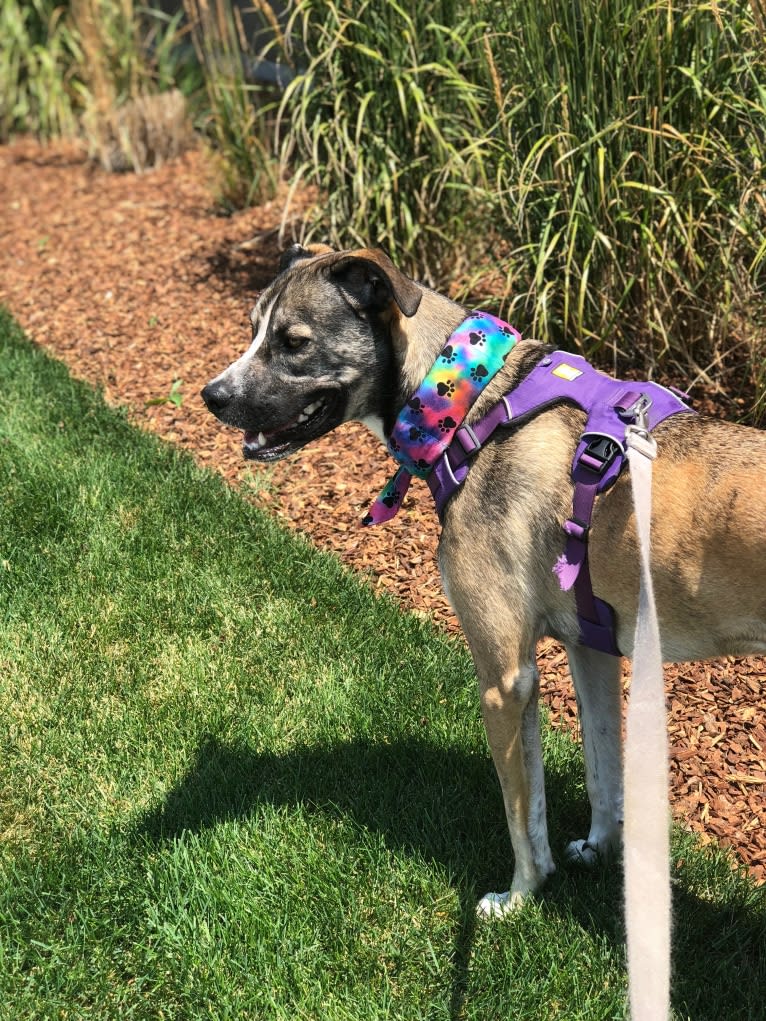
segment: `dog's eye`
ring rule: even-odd
[[[304,334],[292,331],[285,331],[280,338],[283,346],[290,351],[297,351],[307,343],[310,338]]]

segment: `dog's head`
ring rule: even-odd
[[[415,317],[424,289],[397,269],[383,252],[370,249],[339,253],[324,245],[294,246],[283,255],[278,277],[261,295],[251,314],[252,340],[248,351],[202,389],[202,396],[209,410],[225,423],[244,430],[244,456],[257,461],[272,461],[285,457],[345,421],[373,417],[384,419],[384,405],[393,399],[395,369],[391,341],[391,321],[398,317]]]

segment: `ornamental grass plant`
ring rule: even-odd
[[[219,171],[219,202],[229,210],[271,197],[280,178],[314,188],[319,198],[303,224],[304,238],[326,239],[338,246],[380,244],[408,271],[462,299],[500,308],[524,333],[595,356],[614,371],[670,372],[727,392],[762,413],[766,355],[766,23],[762,1],[671,0],[646,6],[633,0],[565,3],[560,0],[400,0],[383,4],[368,0],[290,0],[282,16],[265,0],[254,5],[262,30],[247,27],[234,0],[184,0],[185,23],[133,5],[133,0],[76,0],[59,12],[50,0],[5,0],[0,17],[10,44],[3,50],[0,132],[5,136],[25,125],[43,136],[68,131],[78,114],[102,163],[137,164],[119,141],[126,128],[145,122],[152,96],[177,83],[192,38],[197,71],[184,79],[198,111],[196,121],[214,152]],[[291,69],[284,93],[254,82],[252,71],[263,56]],[[165,104],[152,138],[172,136]]]
[[[506,263],[508,313],[524,320],[531,331],[555,343],[576,347],[591,355],[605,347],[614,366],[638,362],[651,371],[666,356],[707,382],[728,367],[735,327],[749,312],[757,317],[766,277],[766,45],[755,4],[688,2],[646,5],[627,0],[606,0],[596,5],[517,0],[512,4],[490,3],[497,122],[494,194],[510,249]],[[755,369],[765,352],[752,351]]]
[[[763,287],[766,276],[766,46],[760,7],[727,2],[711,5],[694,0],[648,6],[629,0],[605,0],[597,5],[543,0],[357,4],[295,0],[287,33],[295,65],[306,64],[283,98],[281,120],[283,154],[293,180],[309,180],[322,194],[306,232],[343,246],[375,242],[427,281],[472,299],[484,292],[495,306],[501,291],[505,313],[528,334],[599,357],[616,371],[634,366],[652,374],[666,361],[693,379],[733,389],[759,387],[764,359]]]
[[[485,28],[475,4],[446,0],[379,4],[373,0],[353,4],[339,0],[294,0],[286,33],[289,59],[302,71],[288,87],[281,106],[280,125],[283,158],[293,180],[316,185],[322,196],[306,229],[309,237],[325,237],[340,245],[380,245],[399,263],[433,284],[445,283],[470,253],[482,252],[486,217],[492,215],[485,160],[489,148],[488,97],[484,80],[482,38]]]
[[[146,170],[180,154],[192,143],[192,131],[184,95],[174,84],[175,59],[174,52],[180,37],[180,12],[171,19],[158,9],[139,7],[131,0],[71,0],[71,17],[82,51],[82,59],[78,66],[83,108],[81,122],[91,155],[108,171]]]
[[[257,204],[273,197],[276,191],[279,175],[274,129],[276,99],[272,91],[254,84],[248,72],[251,44],[245,30],[240,9],[228,0],[183,0],[204,85],[205,100],[200,119],[200,127],[209,144],[216,169],[218,200],[224,208],[231,210]],[[265,0],[256,4],[273,33],[272,45],[280,45],[282,40],[279,23]]]
[[[77,85],[73,72],[83,58],[77,35],[63,13],[48,0],[4,0],[0,5],[0,142],[7,141],[11,135],[23,131],[33,133],[42,139],[73,136],[77,130]]]

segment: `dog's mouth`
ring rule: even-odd
[[[244,432],[243,451],[245,459],[264,462],[275,461],[288,456],[310,442],[335,428],[341,422],[341,396],[339,392],[326,392],[305,405],[296,417],[284,423],[274,430],[248,430]]]

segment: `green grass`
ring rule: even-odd
[[[284,531],[183,455],[132,428],[124,417],[26,341],[8,317],[0,314],[0,621],[0,1019],[391,1019],[624,1018],[626,1013],[620,870],[587,876],[561,867],[540,899],[512,920],[491,926],[474,922],[474,902],[481,892],[506,887],[512,863],[500,795],[482,732],[471,664],[463,646],[372,592],[337,563]],[[675,1007],[679,1018],[762,1018],[766,919],[763,895],[729,869],[721,855],[702,854],[687,836],[675,836]],[[567,737],[545,731],[552,842],[557,852],[586,826],[587,810],[579,751]]]

